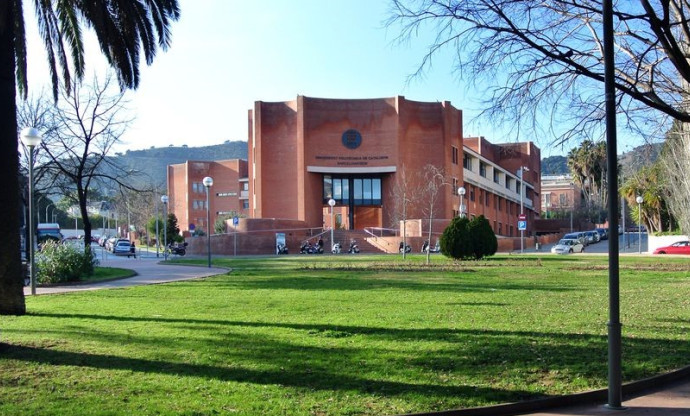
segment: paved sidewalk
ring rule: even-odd
[[[109,256],[111,257],[100,261],[100,265],[106,267],[115,267],[135,270],[138,275],[128,278],[89,284],[77,284],[43,287],[39,286],[36,291],[37,295],[61,293],[124,287],[171,282],[201,278],[226,273],[227,269],[211,267],[164,264],[160,264],[162,258],[150,257],[131,259],[124,257]],[[24,290],[25,295],[31,295],[31,288],[27,286]]]
[[[686,379],[663,387],[658,391],[651,392],[622,402],[623,410],[610,409],[603,404],[599,405],[564,407],[545,412],[533,413],[529,414],[533,416],[591,416],[606,415],[613,416],[617,415],[626,416],[686,416],[690,415],[690,379]]]

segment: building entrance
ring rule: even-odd
[[[323,203],[326,208],[330,199],[334,199],[336,203],[334,210],[335,215],[340,214],[341,222],[335,225],[348,229],[362,229],[366,227],[381,227],[382,223],[381,177],[374,175],[323,175]]]

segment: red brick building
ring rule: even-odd
[[[208,231],[206,204],[206,189],[203,184],[203,178],[207,176],[213,178],[213,185],[210,189],[209,201],[210,219],[212,225],[219,216],[247,215],[249,211],[247,161],[239,159],[218,161],[188,161],[181,164],[169,165],[167,173],[169,203],[168,211],[175,214],[178,220],[178,226],[182,232],[198,229]]]
[[[540,201],[540,150],[530,142],[494,145],[481,138],[463,139],[462,112],[447,102],[414,102],[400,96],[380,99],[323,99],[298,96],[295,101],[269,103],[258,101],[249,113],[249,167],[248,172],[249,194],[249,218],[279,218],[300,220],[310,227],[327,226],[328,199],[336,200],[337,223],[345,228],[360,229],[367,227],[393,227],[400,210],[400,197],[395,197],[393,189],[401,183],[413,184],[417,174],[429,163],[444,170],[449,186],[438,196],[436,218],[449,219],[458,214],[460,202],[458,187],[464,186],[463,209],[470,218],[481,214],[488,218],[498,235],[518,236],[517,221],[521,205],[529,222],[538,216],[538,207],[534,201]],[[424,218],[424,204],[410,204],[407,208],[406,218]],[[520,173],[524,173],[526,191],[522,199]]]

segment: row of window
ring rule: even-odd
[[[505,182],[504,182],[506,189],[511,189],[514,184],[515,192],[520,193],[520,181],[512,178],[504,174],[505,178]],[[473,159],[471,155],[467,153],[463,153],[463,168],[472,171],[473,165],[472,163]],[[480,160],[479,163],[479,175],[487,179],[489,165]],[[495,167],[493,169],[493,180],[496,184],[500,184],[501,171]],[[453,164],[458,164],[458,148],[452,145],[452,160]]]
[[[497,209],[497,211],[503,211],[503,207],[505,204],[505,212],[511,215],[519,213],[519,204],[482,189],[480,189],[472,185],[466,185],[466,192],[465,197],[469,199],[470,202],[475,202],[477,200],[488,208],[491,207],[491,195],[493,195],[494,202],[493,207]],[[453,194],[457,196],[458,194],[458,182],[457,178],[453,178]],[[479,197],[475,196],[478,190]]]
[[[328,175],[323,175],[323,200],[326,204],[332,197],[338,205],[349,205],[351,201],[355,205],[381,205],[381,178],[377,177],[340,177]]]

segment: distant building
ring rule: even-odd
[[[549,218],[551,213],[562,212],[570,212],[576,210],[582,206],[582,192],[580,187],[574,182],[570,174],[566,175],[546,175],[541,177],[541,187],[542,191],[541,208],[544,218]]]
[[[167,174],[168,184],[168,210],[177,217],[179,227],[181,231],[192,231],[200,229],[207,233],[210,228],[207,222],[206,199],[206,189],[203,184],[203,178],[207,176],[213,178],[213,185],[210,189],[209,202],[211,227],[220,216],[245,216],[249,213],[247,166],[247,161],[242,159],[232,159],[220,161],[189,161],[179,164],[169,165]]]

